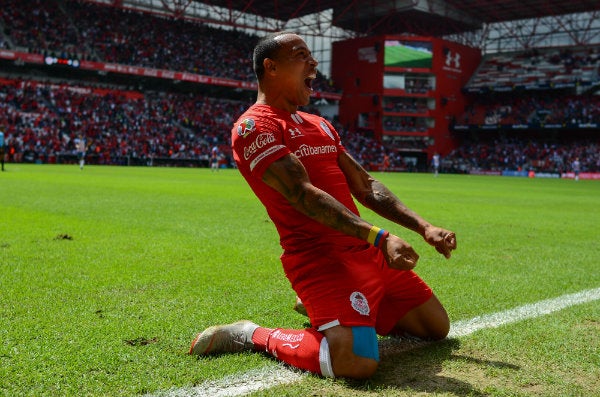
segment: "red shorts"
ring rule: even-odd
[[[318,252],[312,251],[290,255],[284,253],[281,258],[284,270],[293,288],[305,306],[313,327],[325,329],[330,325],[357,326],[374,326],[380,336],[389,334],[395,325],[407,312],[429,300],[433,293],[424,281],[413,271],[403,271],[389,268],[380,250],[369,245],[354,247],[331,247]]]

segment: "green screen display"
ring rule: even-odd
[[[384,66],[411,68],[432,68],[432,42],[385,40],[384,61]]]

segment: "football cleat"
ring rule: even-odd
[[[192,342],[190,349],[189,354],[201,355],[205,355],[225,353],[232,353],[253,350],[254,344],[252,341],[252,336],[254,332],[259,326],[251,321],[243,320],[230,324],[213,326],[208,328],[199,334]]]

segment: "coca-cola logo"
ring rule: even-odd
[[[260,149],[266,146],[275,142],[275,136],[271,133],[262,133],[257,135],[256,139],[248,146],[244,147],[244,157],[246,161],[252,156]]]

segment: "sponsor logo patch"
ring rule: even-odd
[[[266,146],[275,142],[275,136],[270,133],[262,133],[258,135],[254,141],[244,148],[244,159],[249,160],[251,156],[255,154],[258,150]]]
[[[259,154],[254,158],[250,164],[250,170],[253,171],[256,166],[265,158],[278,151],[284,149],[286,149],[286,146],[282,145],[277,145],[269,148]]]
[[[256,125],[254,120],[250,118],[246,118],[238,125],[237,129],[237,133],[240,137],[244,138],[254,131],[256,129]]]
[[[293,153],[299,158],[333,153],[337,153],[337,147],[334,145],[319,146],[315,147],[303,144]]]

